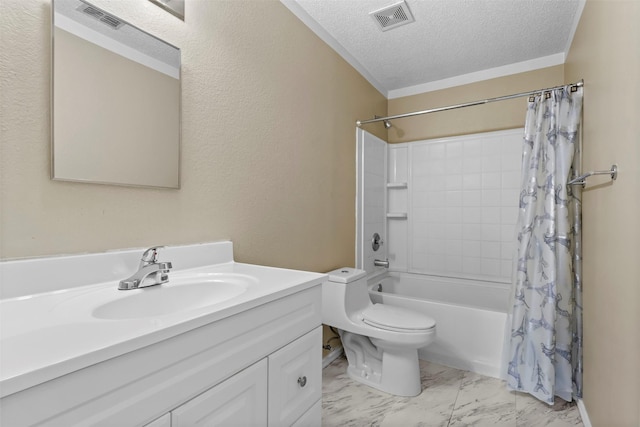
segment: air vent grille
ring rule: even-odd
[[[122,27],[125,23],[117,18],[98,9],[90,5],[84,5],[84,4],[76,9],[92,17],[110,27],[116,29]]]
[[[415,20],[409,9],[407,4],[403,1],[393,5],[371,12],[370,15],[382,31],[386,31],[415,21]]]

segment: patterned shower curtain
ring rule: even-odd
[[[581,186],[566,183],[580,171],[580,132],[582,101],[582,88],[568,86],[529,98],[526,116],[518,226],[517,258],[514,267],[510,340],[508,350],[507,382],[510,389],[529,393],[548,404],[553,404],[555,395],[567,401],[582,395],[582,301],[581,276]]]

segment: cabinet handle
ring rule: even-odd
[[[297,382],[301,388],[305,386],[307,382],[307,377],[305,376],[303,376],[298,378]]]

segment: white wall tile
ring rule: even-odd
[[[482,207],[463,207],[463,211],[462,220],[463,224],[481,224],[482,220]]]
[[[481,225],[478,223],[474,223],[470,224],[463,224],[462,227],[463,238],[469,240],[481,240]]]
[[[445,175],[445,189],[448,190],[462,190],[463,186],[463,175],[459,174],[449,174]]]
[[[444,270],[450,273],[462,273],[462,258],[458,255],[447,255],[445,258]]]
[[[483,205],[483,194],[481,191],[473,190],[462,190],[462,206],[469,207],[475,207]]]
[[[478,240],[464,240],[463,243],[462,255],[465,257],[473,257],[480,258],[482,255],[482,241]]]
[[[448,191],[445,193],[445,197],[446,205],[449,206],[455,206],[459,207],[462,206],[462,191],[456,190],[451,190],[453,191]]]
[[[481,189],[482,183],[482,177],[481,173],[464,173],[462,176],[463,181],[462,186],[464,190],[477,190]]]
[[[483,152],[482,163],[482,172],[490,172],[499,171],[501,163],[500,156],[498,155],[490,156],[486,156]]]
[[[453,222],[455,223],[445,224],[442,227],[447,238],[451,240],[458,240],[462,239],[462,230],[460,222]],[[434,224],[433,226],[439,226]]]
[[[429,159],[434,160],[436,160],[445,159],[446,157],[445,145],[443,144],[433,144],[429,145],[428,150]]]
[[[485,207],[491,206],[496,207],[501,206],[501,190],[497,189],[484,189],[484,187],[481,191],[481,205]],[[479,191],[475,193],[480,193]]]
[[[481,239],[484,241],[500,241],[500,225],[496,224],[481,224]]]
[[[520,188],[501,188],[501,206],[513,206],[518,207],[520,198]]]
[[[454,158],[461,157],[463,154],[463,142],[459,141],[457,141],[459,142],[454,141],[444,144],[446,152],[446,157],[449,158]]]
[[[515,243],[516,242],[512,240],[506,242],[504,241],[500,243],[500,258],[505,260],[509,260],[513,259],[515,252],[516,247]]]
[[[482,258],[481,265],[481,274],[489,276],[500,276],[501,269],[500,266],[500,260],[494,259]]]
[[[482,180],[481,189],[501,189],[501,176],[500,172],[482,172]]]
[[[484,224],[500,224],[500,207],[481,207],[482,211],[481,222]]]
[[[463,169],[465,173],[477,173],[482,172],[482,157],[464,157],[462,163]]]
[[[510,207],[502,207],[500,208],[501,212],[502,223],[505,224],[514,224],[514,226],[517,222],[518,216],[518,208],[514,206]]]
[[[408,154],[406,171],[413,175],[406,177],[411,187],[407,190],[410,228],[397,232],[407,233],[403,244],[411,249],[412,254],[406,257],[412,260],[408,267],[411,271],[456,276],[509,280],[511,274],[509,265],[514,248],[515,226],[518,212],[522,142],[522,130],[513,130],[410,143],[405,147]],[[389,208],[402,205],[400,191],[387,195]],[[389,176],[397,176],[398,170],[389,168]],[[389,156],[390,161],[401,157],[399,153]]]
[[[508,188],[519,189],[520,187],[520,181],[521,177],[520,175],[520,171],[503,171],[502,174],[502,188],[504,189]]]
[[[508,225],[502,224],[500,227],[500,240],[504,242],[508,242],[511,241],[515,242],[517,237],[515,225]]]
[[[482,139],[482,155],[496,158],[500,158],[499,157],[502,151],[501,142],[501,138],[492,138],[488,137]]]
[[[501,243],[496,241],[496,242],[481,241],[482,258],[501,259]]]
[[[463,170],[462,167],[463,163],[461,158],[457,157],[455,158],[447,158],[444,164],[445,169],[444,169],[443,173],[452,174],[461,174]]]
[[[463,151],[465,157],[476,158],[480,158],[482,155],[482,139],[473,139],[471,140],[465,140],[463,143]]]
[[[482,268],[481,264],[482,260],[480,257],[463,257],[463,273],[471,275],[477,275],[482,274]]]
[[[507,278],[511,278],[513,273],[513,267],[514,269],[513,261],[510,261],[502,260],[500,264],[501,266],[501,270],[500,275],[503,277]]]

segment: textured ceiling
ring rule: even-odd
[[[281,0],[285,5],[313,30],[343,56],[386,96],[415,88],[416,92],[468,82],[563,63],[584,4],[584,0],[405,0],[415,18],[415,22],[382,32],[370,16],[370,12],[398,3],[398,0]]]

